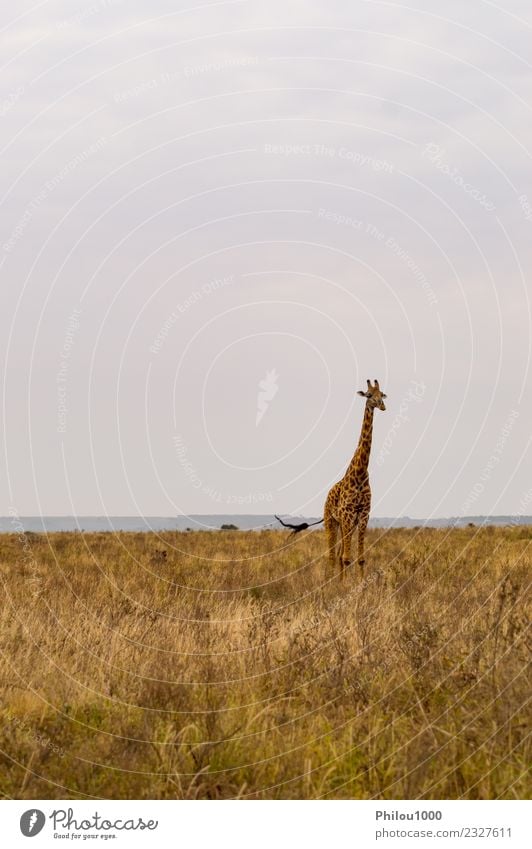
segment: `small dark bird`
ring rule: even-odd
[[[276,519],[285,527],[292,529],[292,536],[302,531],[307,529],[311,526],[321,523],[323,519],[310,523],[305,522],[297,524],[286,523],[275,514],[274,514]]]

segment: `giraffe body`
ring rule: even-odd
[[[336,568],[338,536],[341,544],[339,554],[341,573],[345,575],[345,569],[351,564],[351,548],[354,531],[358,527],[358,564],[362,569],[364,565],[364,542],[371,506],[371,492],[368,468],[372,442],[373,416],[375,408],[386,410],[383,399],[387,396],[380,391],[378,380],[373,387],[368,379],[368,391],[358,393],[367,399],[359,442],[356,450],[343,478],[333,485],[327,496],[324,511],[324,520],[329,550],[329,557],[332,568]]]

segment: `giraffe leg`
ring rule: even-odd
[[[344,521],[341,524],[341,537],[342,541],[340,558],[341,572],[341,576],[345,577],[345,569],[351,565],[351,549],[352,537],[354,529],[354,526],[351,521]]]
[[[358,565],[361,567],[362,571],[365,563],[364,550],[364,546],[365,534],[369,518],[369,509],[360,515],[358,526]]]
[[[330,567],[334,573],[336,563],[337,549],[337,541],[339,526],[338,521],[330,514],[325,516],[325,528],[327,535],[327,539]]]

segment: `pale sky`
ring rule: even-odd
[[[184,3],[128,0],[22,3],[2,7],[0,312],[3,407],[0,514],[73,514],[280,513],[320,515],[329,486],[342,475],[357,444],[364,404],[355,392],[376,377],[388,396],[386,413],[376,412],[371,467],[374,517],[532,513],[530,446],[530,275],[532,262],[531,65],[532,7],[526,0],[371,2],[360,0]]]

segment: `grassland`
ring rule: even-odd
[[[323,532],[310,532],[291,539],[283,531],[145,534],[14,534],[0,536],[2,595],[0,635],[1,752],[0,793],[12,798],[463,798],[524,798],[527,794],[528,735],[527,628],[526,588],[529,578],[532,528],[373,531],[368,534],[366,575],[350,574],[344,582],[328,572]]]

